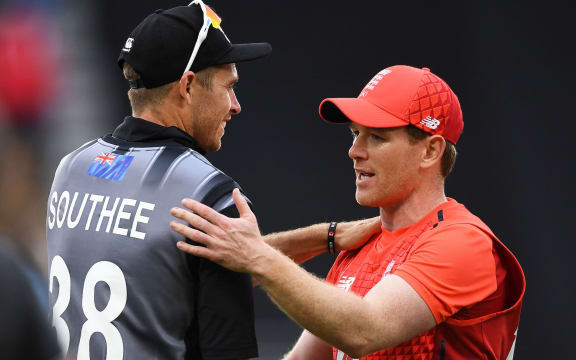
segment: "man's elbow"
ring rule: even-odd
[[[349,336],[341,341],[339,349],[349,356],[354,359],[358,359],[365,356],[391,347],[401,343],[400,339],[393,339],[387,336],[380,335],[379,337],[374,334],[381,334],[383,333],[373,328],[374,331],[369,331],[363,334],[359,334],[356,336]]]
[[[364,356],[369,354],[367,353],[366,353],[360,349],[352,349],[348,350],[340,350],[343,352],[351,358],[354,359],[359,359]]]
[[[345,340],[339,348],[343,352],[349,356],[354,359],[358,359],[371,353],[377,350],[372,350],[373,346],[372,339],[366,338],[368,337],[359,336],[355,338],[349,338]]]

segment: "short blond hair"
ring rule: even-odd
[[[149,89],[145,88],[131,89],[128,92],[128,96],[133,112],[137,114],[140,113],[148,107],[161,105],[162,102],[169,92],[172,83]],[[131,81],[135,81],[141,78],[131,65],[125,62],[123,66],[123,73],[126,80]]]
[[[136,114],[140,113],[147,108],[161,105],[163,101],[169,93],[170,89],[174,82],[153,88],[146,88],[130,89],[128,92],[128,96],[133,112]],[[212,66],[196,73],[196,77],[201,86],[209,90],[212,88],[212,80],[214,72]],[[141,77],[130,64],[125,62],[123,66],[123,73],[126,80],[131,81],[139,80]]]

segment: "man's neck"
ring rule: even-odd
[[[133,112],[133,116],[146,120],[165,127],[175,126],[179,128],[184,131],[186,131],[180,118],[176,112],[168,111],[162,107],[158,107],[153,109],[147,109],[137,114]]]
[[[409,226],[416,223],[431,211],[441,204],[447,201],[442,185],[431,188],[425,188],[421,187],[415,190],[407,197],[401,201],[384,207],[380,207],[380,216],[383,227],[390,231]]]

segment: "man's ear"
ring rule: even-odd
[[[179,91],[180,95],[186,102],[189,106],[192,102],[192,97],[191,92],[193,91],[192,89],[192,85],[194,81],[196,76],[194,72],[190,71],[187,71],[187,72],[183,74],[179,82]]]
[[[446,145],[445,139],[439,135],[432,135],[425,139],[425,151],[422,160],[422,167],[428,168],[441,161]]]

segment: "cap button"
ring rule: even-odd
[[[158,9],[153,12],[156,14],[158,14],[164,11],[164,9]]]
[[[430,72],[430,69],[427,67],[423,67],[422,70],[429,72]]]

